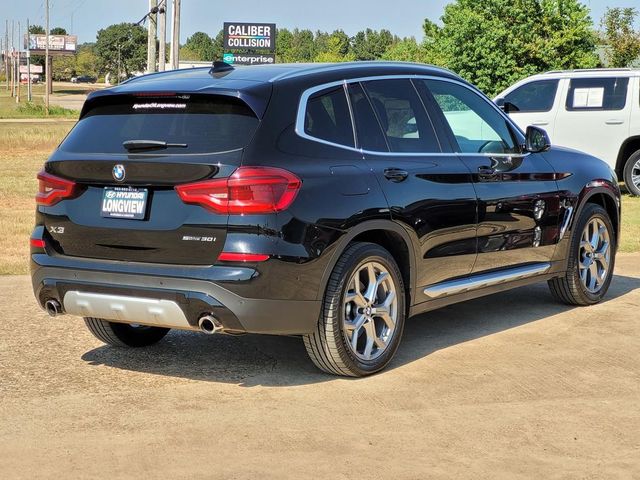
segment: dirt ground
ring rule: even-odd
[[[230,478],[399,479],[450,478],[623,479],[640,477],[640,254],[621,255],[607,301],[591,308],[569,308],[554,303],[544,284],[457,305],[410,320],[396,360],[384,373],[365,379],[340,379],[318,373],[306,356],[300,339],[250,336],[237,338],[172,332],[163,343],[148,349],[129,351],[107,348],[91,337],[78,317],[47,318],[36,306],[27,276],[0,277],[0,445],[0,478]]]

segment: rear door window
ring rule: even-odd
[[[417,92],[409,79],[391,79],[389,80],[374,80],[363,83],[364,87],[385,137],[390,151],[395,152],[422,153],[440,153],[441,149],[431,121]]]
[[[629,79],[626,77],[613,77],[609,78],[575,78],[570,80],[570,84],[566,102],[566,109],[569,111],[610,111],[621,110],[625,108]]]
[[[349,84],[349,92],[356,128],[358,147],[369,151],[388,152],[388,146],[384,135],[375,113],[360,83]]]
[[[240,100],[232,97],[208,95],[186,95],[175,97],[134,97],[129,95],[95,100],[96,104],[76,125],[59,148],[64,151],[78,153],[130,153],[123,147],[123,142],[133,140],[147,140],[162,141],[172,144],[186,145],[186,147],[172,147],[160,150],[155,149],[148,152],[156,152],[160,151],[173,154],[223,152],[245,147],[251,139],[260,122],[251,109]]]
[[[530,82],[517,88],[505,96],[504,100],[511,103],[516,107],[518,112],[548,112],[552,109],[558,88],[559,80],[554,79],[552,80],[542,80]]]
[[[355,146],[352,123],[344,87],[340,85],[316,93],[310,96],[306,105],[304,124],[304,132],[309,136],[335,144],[344,146],[353,147]]]

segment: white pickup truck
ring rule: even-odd
[[[594,69],[587,70],[555,71],[528,77],[508,88],[494,100],[523,130],[529,125],[538,126],[546,130],[554,144],[580,150],[600,158],[608,163],[624,181],[630,193],[640,196],[640,69]]]

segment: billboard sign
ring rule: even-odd
[[[275,47],[276,25],[273,23],[250,23],[224,22],[224,48],[226,51],[233,50],[262,50],[271,53],[275,53]]]
[[[223,56],[223,62],[224,62],[230,65],[246,65],[269,64],[275,64],[275,54],[253,54],[225,53]]]
[[[77,35],[49,35],[49,54],[72,54],[76,53],[77,43]],[[25,34],[24,38],[25,44],[25,48],[27,48],[27,41],[31,52],[38,54],[45,53],[47,39],[47,35],[43,34]]]

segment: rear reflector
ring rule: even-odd
[[[39,190],[35,197],[37,205],[51,206],[66,198],[71,198],[76,195],[78,189],[76,183],[47,173],[43,169],[37,176],[39,183]]]
[[[31,247],[40,248],[45,248],[46,244],[44,240],[42,239],[40,239],[30,238],[30,245]]]
[[[228,252],[222,252],[218,258],[219,261],[240,262],[260,262],[265,261],[269,259],[269,255],[263,254],[240,253]]]
[[[202,206],[216,213],[233,215],[278,213],[289,207],[294,200],[302,183],[300,179],[292,173],[283,169],[268,167],[240,167],[229,177],[176,186],[175,189],[183,202]]]

